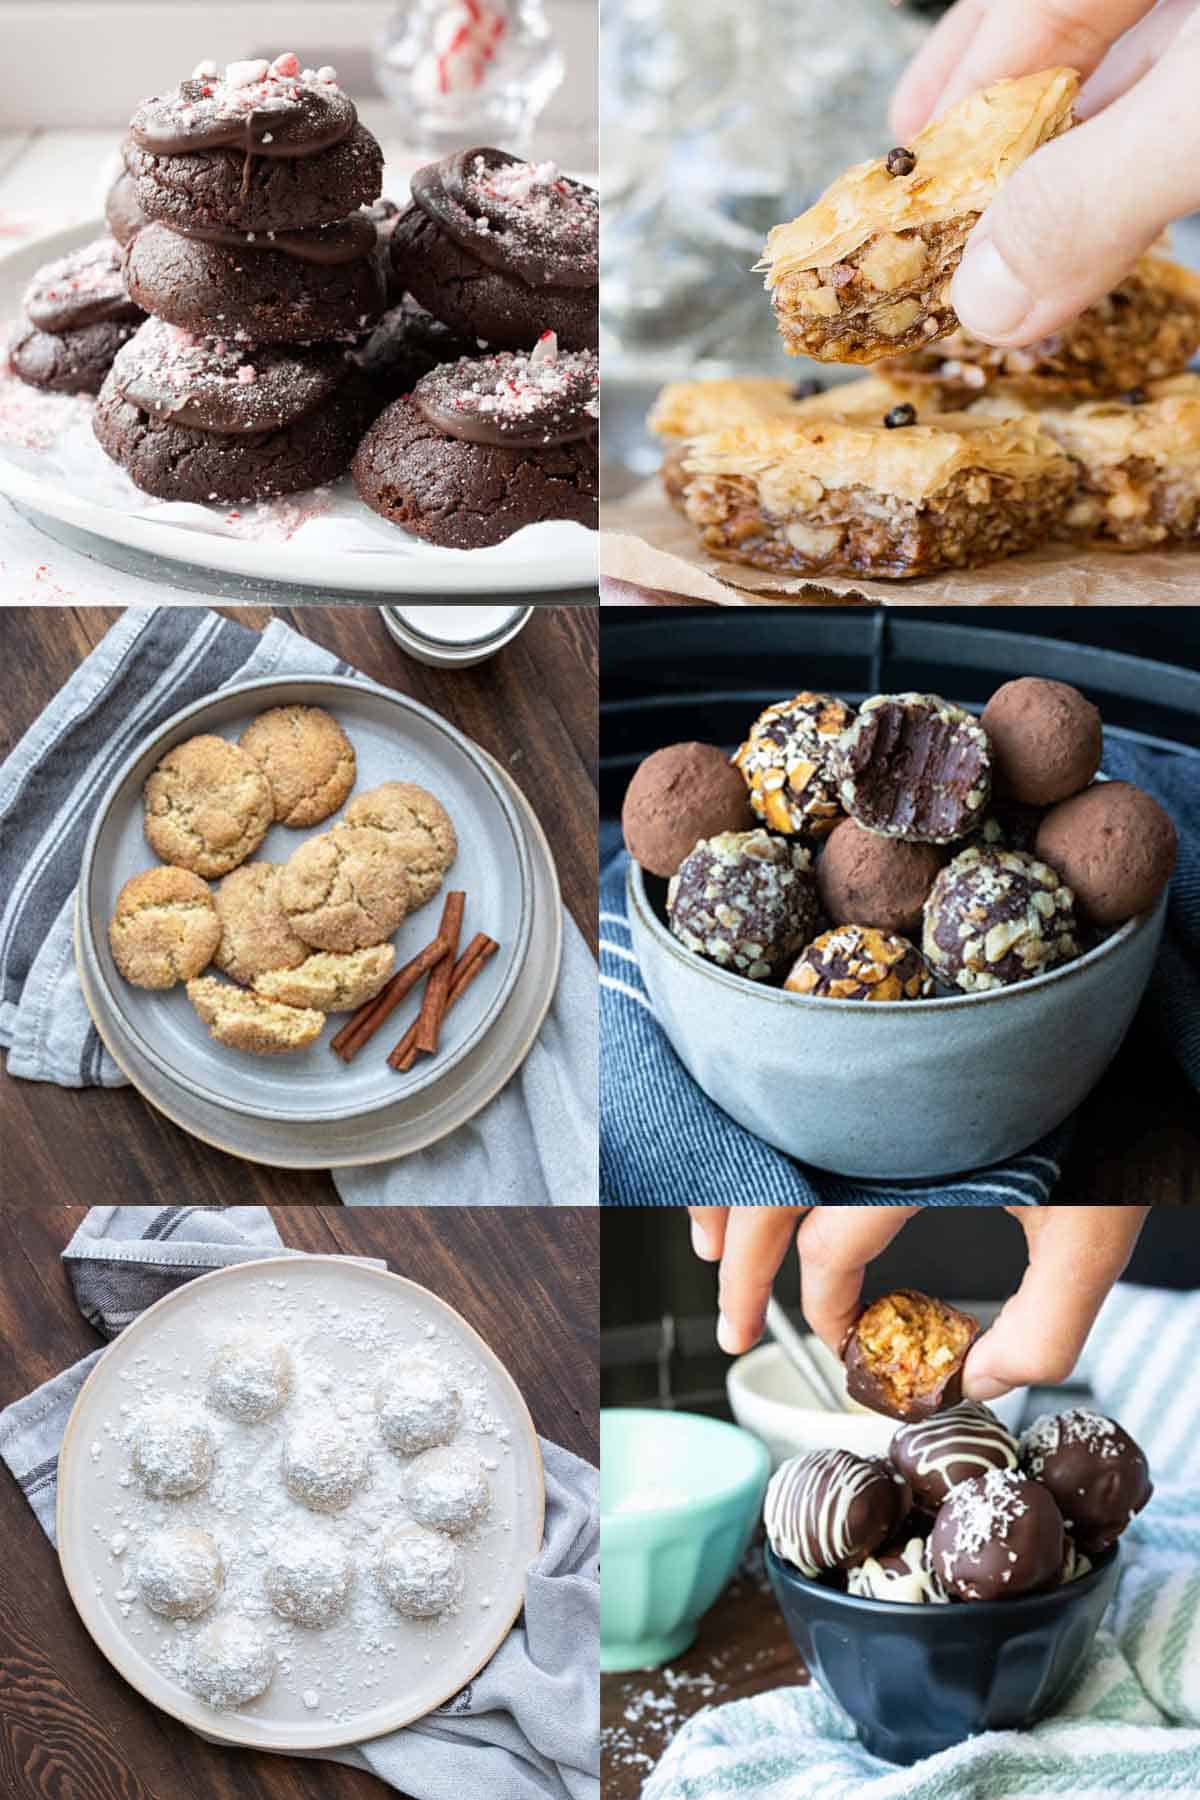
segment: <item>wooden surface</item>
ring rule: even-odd
[[[208,1745],[125,1686],[98,1652],[72,1608],[52,1549],[4,1466],[0,1467],[0,1792],[6,1800],[296,1800],[380,1800],[396,1791],[369,1774],[323,1763]],[[462,1312],[504,1362],[524,1394],[538,1431],[593,1462],[598,1458],[597,1326],[599,1282],[598,1214],[594,1209],[379,1209],[273,1208],[281,1237],[290,1248],[385,1258],[392,1270],[427,1286]],[[86,1209],[69,1206],[9,1209],[0,1228],[0,1407],[9,1403],[101,1345],[78,1311],[58,1257]]]
[[[596,612],[587,608],[539,607],[517,642],[477,669],[447,673],[410,660],[388,634],[376,609],[304,607],[279,612],[288,623],[370,676],[429,705],[495,756],[526,794],[550,841],[567,907],[594,953],[597,933],[596,777],[598,664]],[[94,1202],[138,1204],[182,1194],[192,1203],[336,1203],[337,1195],[327,1172],[275,1171],[239,1160],[190,1137],[149,1107],[134,1090],[70,1090],[0,1077],[0,1136],[5,1158],[4,1195],[41,1202],[69,1200],[83,1193]],[[117,609],[0,608],[0,761],[115,621]],[[258,629],[269,620],[270,608],[229,608],[221,611]]]

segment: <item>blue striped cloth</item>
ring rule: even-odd
[[[1157,1492],[1125,1533],[1118,1589],[1085,1667],[1055,1714],[1028,1731],[987,1732],[905,1769],[882,1761],[863,1750],[851,1719],[817,1687],[790,1687],[704,1711],[682,1728],[642,1790],[642,1800],[823,1800],[1085,1800],[1200,1796],[1200,1390],[1194,1379],[1195,1347],[1200,1332],[1200,1295],[1118,1285],[1094,1328],[1086,1362],[1096,1408],[1119,1419],[1147,1452]]]
[[[794,1161],[745,1130],[709,1100],[684,1069],[655,1018],[632,947],[625,907],[626,858],[616,826],[605,825],[601,839],[601,1202],[624,1205],[1037,1205],[1049,1200],[1073,1135],[1071,1119],[1029,1150],[1000,1166],[928,1182],[869,1182],[839,1177]],[[1147,788],[1169,812],[1180,832],[1180,854],[1172,882],[1166,936],[1148,999],[1167,1045],[1193,1084],[1200,1090],[1200,759],[1113,741],[1106,748],[1104,772]]]

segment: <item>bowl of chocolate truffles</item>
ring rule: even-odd
[[[866,1306],[842,1348],[849,1392],[898,1423],[887,1457],[866,1458],[842,1449],[814,1450],[783,1463],[770,1481],[764,1508],[767,1574],[793,1641],[811,1675],[854,1720],[866,1749],[890,1762],[910,1764],[979,1732],[1027,1727],[1054,1709],[1079,1671],[1117,1584],[1120,1535],[1153,1494],[1145,1455],[1116,1422],[1083,1408],[1041,1416],[1018,1437],[986,1406],[962,1398],[962,1364],[978,1329],[975,1319],[925,1295],[902,1289]]]
[[[1031,676],[1002,685],[979,717],[933,694],[877,694],[858,705],[806,690],[761,712],[732,756],[713,744],[675,744],[656,751],[636,770],[623,803],[631,940],[658,1020],[692,1078],[736,1121],[785,1153],[849,1177],[930,1178],[991,1164],[1028,1147],[1062,1121],[1086,1096],[1117,1051],[1146,988],[1160,941],[1177,839],[1172,821],[1148,792],[1099,774],[1103,735],[1099,711],[1073,686]]]

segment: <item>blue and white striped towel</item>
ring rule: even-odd
[[[849,1717],[817,1687],[792,1687],[704,1711],[683,1727],[643,1789],[644,1800],[873,1800],[1112,1800],[1133,1793],[1145,1800],[1200,1794],[1200,1390],[1194,1379],[1195,1347],[1200,1332],[1200,1295],[1118,1285],[1095,1324],[1087,1360],[1096,1408],[1119,1419],[1145,1449],[1157,1483],[1154,1498],[1126,1532],[1118,1588],[1087,1665],[1056,1713],[1027,1732],[987,1732],[908,1768],[898,1768],[864,1751]]]
[[[179,709],[233,682],[274,675],[359,675],[352,667],[275,619],[261,635],[201,607],[129,608],[0,765],[0,1047],[8,1048],[7,1075],[75,1087],[122,1086],[125,1079],[104,1049],[86,1010],[75,972],[72,930],[74,891],[83,845],[96,805],[120,766],[155,728]],[[437,1145],[395,1162],[336,1171],[335,1184],[347,1205],[595,1204],[596,1190],[596,970],[585,942],[568,915],[558,992],[538,1039],[518,1074],[476,1118]]]
[[[1043,1204],[1052,1196],[1072,1134],[1072,1120],[1003,1166],[927,1182],[865,1182],[829,1174],[795,1162],[745,1130],[708,1099],[683,1068],[655,1018],[631,942],[625,906],[626,858],[615,826],[602,831],[601,918],[601,1204],[638,1205],[896,1205]],[[1105,772],[1147,788],[1172,815],[1180,834],[1180,857],[1172,882],[1166,936],[1148,997],[1163,1036],[1193,1085],[1200,1089],[1200,759],[1112,742],[1105,751]]]

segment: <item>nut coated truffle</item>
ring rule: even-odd
[[[892,1535],[909,1510],[911,1495],[901,1476],[884,1461],[865,1459],[842,1449],[825,1449],[787,1460],[775,1473],[768,1487],[764,1508],[764,1528],[775,1553],[810,1579],[827,1570],[857,1567]]]
[[[1043,1415],[1021,1436],[1020,1459],[1024,1470],[1053,1496],[1072,1534],[1078,1550],[1094,1556],[1112,1546],[1134,1516],[1144,1508],[1153,1492],[1145,1456],[1137,1445],[1116,1422],[1084,1409],[1073,1409],[1058,1415]]]
[[[1050,806],[1086,788],[1099,768],[1102,746],[1101,713],[1074,686],[1051,680],[1026,677],[1006,683],[992,696],[980,719],[992,746],[995,786],[999,795],[1033,806]]]
[[[1036,843],[1037,855],[1050,863],[1074,891],[1080,910],[1097,926],[1111,928],[1152,907],[1171,875],[1177,851],[1177,834],[1171,819],[1149,794],[1126,782],[1103,781],[1052,808],[1041,823]]]
[[[947,854],[937,846],[881,836],[848,818],[837,825],[824,846],[815,874],[823,911],[834,925],[855,923],[914,938],[920,935],[924,903]]]
[[[671,931],[689,950],[719,965],[758,981],[769,979],[785,966],[814,934],[817,920],[817,899],[807,851],[760,830],[744,833],[725,833],[698,843],[681,865],[668,890],[668,917]]]
[[[892,1440],[889,1453],[893,1465],[902,1473],[912,1489],[915,1505],[931,1514],[937,1511],[953,1487],[993,1468],[1017,1468],[1018,1442],[989,1407],[967,1400],[934,1414],[929,1419],[899,1427]]]
[[[994,1601],[1056,1585],[1064,1564],[1065,1536],[1060,1510],[1046,1489],[1013,1469],[993,1469],[955,1487],[939,1510],[928,1545],[932,1567],[950,1591],[962,1600]]]
[[[734,758],[750,789],[751,803],[758,817],[779,833],[820,838],[830,833],[842,817],[832,759],[833,748],[855,717],[854,708],[833,696],[804,691],[790,699],[773,704],[757,718]]]
[[[634,860],[651,873],[669,879],[700,840],[731,832],[750,832],[756,825],[744,779],[722,750],[709,744],[693,742],[665,746],[641,762],[629,785],[622,810],[622,828],[626,847]]]
[[[944,844],[965,836],[985,814],[991,791],[991,750],[986,733],[969,713],[934,695],[905,693],[875,696],[864,703],[856,720],[839,740],[833,757],[843,809],[867,829],[911,841]]]
[[[935,976],[970,993],[993,989],[1028,979],[1080,954],[1073,894],[1052,867],[1025,853],[1013,850],[982,851],[972,847],[960,853],[940,873],[926,902],[923,942],[924,955]]]
[[[900,1421],[920,1420],[961,1401],[963,1363],[980,1329],[976,1318],[917,1291],[902,1289],[889,1292],[866,1307],[848,1333],[842,1347],[848,1395],[862,1405]]]
[[[790,992],[838,999],[876,1001],[899,1001],[930,996],[934,985],[921,954],[906,938],[850,923],[821,934],[804,949],[784,984]]]

